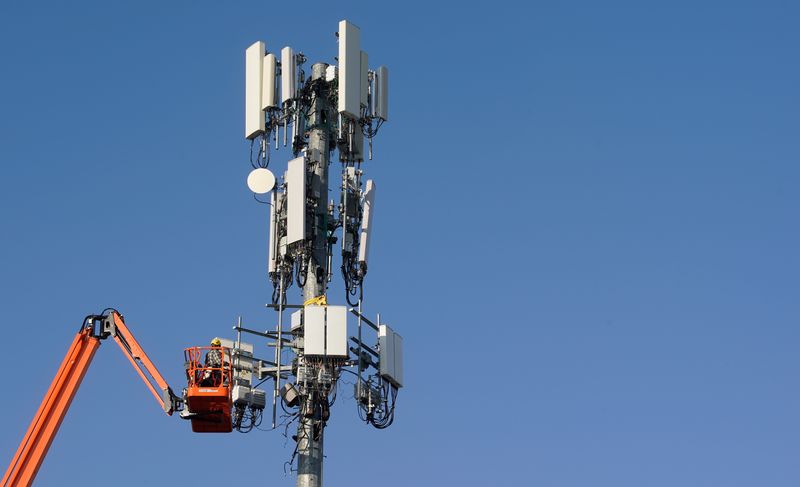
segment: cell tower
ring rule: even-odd
[[[245,136],[251,143],[250,159],[253,169],[246,180],[256,199],[269,205],[268,274],[273,286],[272,300],[267,306],[276,312],[276,326],[262,333],[237,324],[237,340],[228,342],[235,363],[233,427],[243,432],[252,429],[265,405],[265,393],[252,386],[256,375],[262,382],[272,377],[272,428],[278,428],[278,408],[288,420],[297,420],[297,486],[317,487],[322,485],[324,432],[343,372],[356,375],[354,395],[362,419],[377,428],[387,428],[393,421],[398,390],[403,386],[402,361],[402,337],[381,321],[380,313],[373,322],[364,313],[364,287],[373,225],[376,184],[365,177],[363,163],[373,157],[373,140],[388,117],[388,68],[369,69],[367,53],[360,48],[360,28],[343,19],[338,30],[338,64],[313,63],[309,75],[303,70],[307,57],[288,46],[273,54],[260,40],[246,49]],[[343,305],[330,305],[326,290],[334,278],[334,253],[340,253],[344,295]],[[253,346],[240,341],[242,332],[268,339],[275,352],[273,361],[253,359]],[[341,164],[338,202],[329,199],[329,170],[335,150]],[[283,146],[292,154],[282,178],[278,181],[268,166]],[[294,284],[300,289],[302,300],[292,304],[288,293]],[[257,196],[268,194],[268,203]]]

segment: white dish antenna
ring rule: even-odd
[[[259,194],[266,194],[274,189],[276,181],[274,174],[266,168],[257,168],[250,172],[247,179],[248,188],[254,193]]]

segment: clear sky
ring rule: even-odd
[[[229,333],[237,315],[254,328],[272,328],[275,317],[264,309],[271,288],[265,275],[266,207],[255,203],[244,182],[250,167],[243,132],[244,48],[261,38],[272,51],[289,44],[313,61],[334,62],[337,22],[345,17],[358,25],[372,65],[391,69],[390,121],[382,128],[366,170],[378,185],[376,225],[365,302],[369,314],[379,313],[405,337],[406,388],[400,393],[396,424],[384,432],[359,423],[345,383],[326,435],[326,485],[521,485],[557,487],[800,486],[800,267],[799,8],[795,2],[486,2],[472,7],[466,2],[6,2],[0,3],[0,311],[5,379],[0,407],[0,469],[6,466],[84,315],[116,306],[176,390],[182,388],[182,349]],[[283,469],[293,449],[280,432],[194,436],[187,423],[163,415],[120,352],[107,342],[101,348],[39,474],[38,486],[91,485],[294,485]],[[275,168],[285,167],[288,150],[273,156]],[[330,301],[344,301],[335,288]]]

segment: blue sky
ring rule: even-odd
[[[0,283],[7,377],[0,409],[0,460],[9,461],[83,316],[116,306],[175,389],[182,387],[182,349],[227,333],[239,314],[250,327],[271,328],[274,317],[264,309],[270,290],[265,274],[266,210],[247,192],[247,145],[242,136],[244,48],[261,38],[272,51],[289,44],[313,61],[333,62],[337,22],[345,17],[359,26],[371,64],[391,67],[391,111],[366,170],[378,185],[376,226],[365,303],[405,336],[406,387],[400,393],[396,425],[382,432],[359,423],[352,399],[338,401],[327,433],[325,477],[328,485],[409,485],[676,486],[796,486],[800,481],[799,363],[800,321],[799,141],[800,77],[797,58],[799,9],[793,2],[498,2],[406,2],[353,2],[271,6],[265,2],[0,3],[0,164]],[[188,423],[164,416],[114,344],[103,344],[38,476],[39,486],[219,484],[236,475],[256,485],[294,485],[282,469],[293,448],[279,432],[203,436],[191,434]],[[285,167],[287,151],[273,155],[274,167]],[[330,301],[344,300],[335,288]]]

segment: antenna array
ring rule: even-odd
[[[403,386],[402,359],[402,338],[378,316],[374,322],[364,314],[364,287],[375,216],[376,183],[365,177],[364,162],[373,158],[373,140],[388,117],[388,68],[369,69],[367,53],[360,49],[360,28],[345,20],[339,22],[338,64],[314,63],[309,74],[305,72],[306,56],[288,46],[273,54],[261,40],[246,49],[245,136],[251,143],[250,160],[253,167],[247,183],[256,196],[269,193],[269,239],[267,273],[274,289],[269,307],[277,312],[275,331],[259,332],[236,325],[238,335],[232,356],[239,356],[241,332],[268,338],[274,350],[274,361],[253,359],[251,347],[246,358],[260,380],[273,379],[272,428],[278,428],[278,407],[283,411],[282,419],[297,422],[298,486],[320,486],[322,481],[323,435],[342,372],[356,375],[354,394],[361,419],[381,430],[393,423],[398,390]],[[346,305],[328,305],[327,288],[334,278],[333,265],[336,252],[339,257]],[[341,164],[338,202],[328,199],[330,158],[335,151]],[[272,153],[284,147],[292,153],[282,177],[278,180],[269,169]],[[264,396],[256,387],[240,390],[244,412],[248,411],[246,398]],[[294,285],[302,290],[302,302],[290,304],[289,291]],[[288,329],[284,326],[286,311],[291,310]]]

